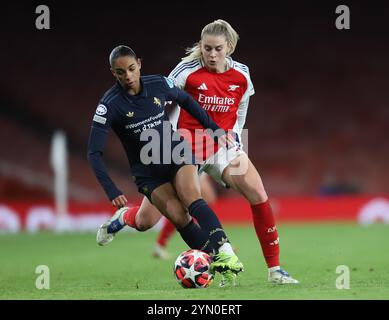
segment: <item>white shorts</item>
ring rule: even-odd
[[[217,182],[223,186],[228,187],[222,179],[222,175],[224,170],[230,163],[232,161],[240,155],[245,153],[237,142],[237,145],[227,150],[226,148],[220,148],[214,155],[210,157],[200,166],[199,170],[199,174],[206,172],[210,176]]]

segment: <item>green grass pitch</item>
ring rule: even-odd
[[[238,248],[238,255],[245,266],[245,270],[240,276],[238,286],[233,288],[218,288],[220,276],[216,276],[214,283],[207,289],[182,289],[173,277],[172,269],[174,258],[169,261],[156,260],[150,256],[157,233],[152,231],[143,233],[127,232],[119,233],[111,244],[105,248],[97,246],[94,233],[75,234],[67,233],[59,235],[47,232],[35,234],[0,235],[0,299],[129,299],[136,300],[151,299],[164,300],[195,299],[248,300],[277,299],[389,299],[389,256],[387,247],[389,243],[389,225],[374,225],[366,227],[347,223],[341,224],[287,224],[279,225],[281,252],[281,265],[301,283],[297,285],[275,285],[267,283],[267,270],[253,228],[249,226],[227,226],[226,230],[234,246]],[[38,276],[35,272],[38,265],[48,265],[50,272],[50,289],[37,289],[35,285]],[[336,289],[336,278],[342,275],[335,272],[338,265],[348,266],[350,273],[350,289]],[[175,257],[187,247],[176,233],[170,244],[169,250]]]

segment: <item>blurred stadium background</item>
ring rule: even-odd
[[[53,168],[50,162],[51,142],[55,131],[62,130],[66,135],[68,148],[69,178],[68,196],[71,204],[84,203],[100,206],[107,201],[86,160],[86,147],[92,115],[99,98],[113,82],[107,63],[108,54],[115,45],[124,44],[132,46],[143,60],[143,74],[168,74],[184,54],[184,49],[198,40],[201,29],[205,24],[219,17],[226,19],[236,28],[241,38],[233,58],[249,66],[256,93],[251,102],[247,120],[249,132],[249,155],[261,174],[271,197],[318,200],[324,195],[383,196],[389,194],[389,142],[388,49],[388,41],[384,41],[386,12],[374,6],[352,5],[352,29],[340,31],[335,28],[335,5],[329,3],[313,7],[300,1],[287,4],[263,5],[254,10],[244,10],[238,14],[221,5],[217,12],[213,9],[197,11],[179,2],[168,4],[139,4],[135,6],[122,3],[83,5],[72,3],[48,5],[51,10],[51,30],[38,31],[35,27],[35,4],[9,4],[9,14],[5,15],[2,22],[7,30],[2,36],[1,108],[0,117],[1,128],[0,197],[2,204],[53,202]],[[114,180],[135,203],[140,199],[134,184],[130,182],[127,161],[116,138],[112,135],[107,145],[105,160]],[[348,203],[348,219],[364,201]],[[217,187],[220,197],[227,199],[235,196],[234,192]],[[303,211],[305,202],[301,201],[297,211]],[[313,219],[315,210],[309,213]]]
[[[250,103],[246,126],[249,130],[248,154],[262,177],[280,223],[289,222],[389,222],[389,102],[388,79],[389,69],[387,31],[388,9],[371,4],[348,4],[351,11],[351,30],[335,29],[335,7],[341,3],[324,1],[320,4],[300,1],[262,5],[235,10],[230,4],[210,6],[205,0],[189,4],[182,2],[141,3],[121,2],[78,4],[74,2],[46,3],[51,11],[51,30],[38,31],[35,27],[35,8],[39,3],[7,3],[2,20],[0,98],[0,232],[36,231],[55,228],[54,171],[50,158],[53,135],[60,130],[66,135],[68,166],[68,212],[74,219],[70,223],[73,230],[93,230],[113,212],[85,157],[91,120],[100,97],[114,83],[107,64],[110,49],[119,44],[132,46],[143,61],[142,74],[169,74],[184,54],[184,50],[198,40],[202,26],[218,18],[228,20],[242,37],[232,58],[249,66],[256,93]],[[142,200],[131,180],[125,155],[115,137],[111,135],[106,148],[105,160],[113,179],[133,204]],[[250,223],[249,206],[234,192],[215,185],[220,197],[215,206],[224,223]]]

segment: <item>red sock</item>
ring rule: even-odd
[[[124,213],[123,218],[124,223],[129,226],[133,228],[137,229],[137,228],[135,220],[137,214],[140,207],[141,206],[134,206],[136,207],[132,207]]]
[[[257,236],[261,245],[264,257],[266,261],[268,268],[279,266],[279,244],[278,233],[276,228],[275,221],[271,207],[268,199],[266,202],[251,206],[254,224]]]
[[[170,239],[176,229],[175,227],[168,219],[164,218],[163,226],[161,230],[157,239],[157,243],[163,247],[166,246],[166,242]]]

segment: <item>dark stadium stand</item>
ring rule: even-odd
[[[363,33],[344,39],[316,22],[314,30],[306,30],[302,21],[285,30],[280,27],[265,32],[258,27],[260,42],[249,22],[231,20],[242,37],[233,58],[249,66],[256,93],[251,101],[246,126],[249,130],[249,155],[261,174],[269,193],[276,195],[318,194],[328,183],[352,185],[351,192],[370,193],[389,193],[389,171],[387,167],[389,160],[389,96],[387,88],[389,65],[387,58],[388,46]],[[14,58],[21,63],[8,64],[3,68],[1,82],[0,136],[1,160],[0,181],[0,198],[8,197],[12,190],[22,198],[31,192],[45,197],[53,191],[50,185],[43,185],[41,177],[46,177],[50,181],[52,174],[49,163],[50,139],[56,129],[63,129],[68,136],[71,187],[78,192],[71,192],[71,196],[80,200],[100,199],[105,197],[86,160],[86,149],[91,119],[99,98],[113,83],[107,64],[107,56],[114,45],[126,42],[134,47],[144,59],[143,74],[157,73],[168,74],[184,53],[184,48],[196,41],[200,26],[209,20],[207,16],[183,29],[175,28],[169,38],[174,37],[175,41],[163,39],[156,35],[149,43],[137,34],[130,38],[126,36],[126,30],[108,30],[104,32],[86,27],[77,33],[77,25],[86,25],[82,17],[76,16],[73,25],[67,30],[58,29],[53,42],[49,34],[38,36],[19,29],[24,44],[29,50],[29,60],[22,60],[26,52],[15,50],[12,42],[3,50],[5,54],[12,52]],[[126,193],[137,197],[136,189],[129,179],[127,160],[116,138],[111,136],[107,146],[105,158],[113,178]],[[7,164],[26,169],[26,176],[8,169]],[[108,25],[115,21],[112,17],[103,23]],[[154,54],[154,45],[161,54]]]

